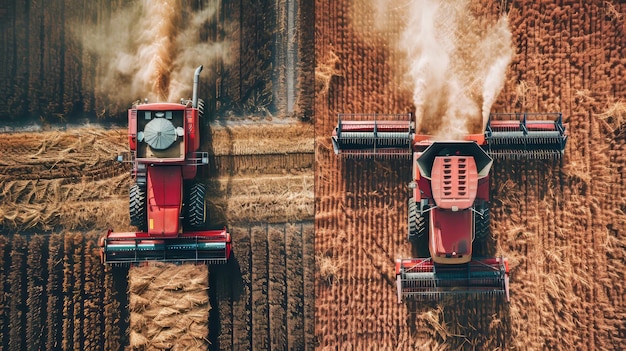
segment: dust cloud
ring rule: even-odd
[[[376,21],[378,30],[382,31],[390,12],[404,17],[403,26],[395,37],[395,43],[391,43],[399,57],[399,63],[396,67],[404,85],[411,91],[415,109],[416,127],[419,133],[434,135],[437,139],[458,139],[469,133],[481,133],[487,120],[492,105],[504,85],[506,70],[514,54],[510,29],[506,16],[493,20],[476,16],[469,7],[469,0],[444,2],[434,0],[404,1],[371,0],[377,15],[381,20]]]
[[[194,69],[198,66],[204,64],[204,72],[211,71],[212,64],[220,61],[228,64],[229,43],[225,41],[215,42],[202,40],[201,29],[207,25],[217,20],[219,2],[210,2],[213,6],[194,11],[179,0],[142,0],[128,3],[125,8],[113,14],[108,22],[92,27],[77,27],[76,34],[80,39],[86,51],[98,61],[96,88],[96,93],[106,95],[110,101],[121,103],[129,103],[133,100],[147,98],[153,102],[175,102],[191,96]]]

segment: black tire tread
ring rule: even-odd
[[[490,233],[490,210],[487,205],[484,209],[483,216],[476,214],[476,218],[475,235],[476,239],[480,240],[484,240],[489,237]]]
[[[129,190],[129,206],[130,224],[137,227],[141,231],[146,231],[147,227],[146,200],[146,193],[145,188],[137,184],[132,184]]]
[[[190,188],[188,192],[187,203],[187,212],[186,221],[190,229],[197,230],[205,229],[208,223],[208,211],[205,198],[206,194],[206,185],[202,183],[194,183]]]
[[[410,198],[408,204],[408,241],[415,239],[418,234],[417,215],[417,206],[414,200],[414,198]]]
[[[408,233],[409,240],[415,240],[413,239],[421,238],[428,234],[428,218],[424,215],[423,211],[427,209],[427,207],[421,209],[419,208],[421,205],[415,202],[414,198],[410,198],[408,206],[409,206]]]
[[[428,207],[429,206],[425,206],[425,207],[418,211],[417,218],[417,236],[421,238],[428,235],[429,228],[428,213],[429,212],[424,212]]]

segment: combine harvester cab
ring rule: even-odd
[[[135,182],[130,188],[129,210],[131,224],[137,227],[139,231],[117,233],[110,230],[100,241],[102,263],[117,265],[130,265],[156,261],[180,263],[184,262],[205,263],[226,263],[231,253],[231,238],[226,228],[209,229],[209,216],[206,199],[206,186],[195,179],[198,167],[208,164],[208,153],[198,151],[200,147],[200,121],[203,111],[203,102],[197,98],[198,77],[203,66],[199,66],[194,76],[193,99],[176,103],[146,103],[133,106],[128,112],[130,152],[126,160],[133,164],[132,173]]]
[[[561,113],[534,114],[522,113],[517,114],[491,114],[483,134],[466,136],[465,140],[449,141],[435,141],[429,136],[416,134],[411,115],[381,115],[375,114],[351,115],[339,114],[338,123],[332,135],[333,150],[340,157],[400,157],[413,159],[413,193],[409,201],[408,228],[408,238],[417,246],[420,238],[427,238],[429,257],[396,260],[397,294],[399,304],[408,299],[435,300],[451,295],[471,294],[503,296],[509,301],[509,269],[507,259],[500,257],[472,257],[472,245],[475,239],[483,239],[489,235],[489,174],[494,159],[561,159],[568,136]]]

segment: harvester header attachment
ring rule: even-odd
[[[414,131],[414,127],[411,114],[338,114],[338,123],[331,137],[335,154],[346,157],[368,158],[366,157],[401,158],[408,158],[412,156],[412,135]]]
[[[109,231],[106,237],[101,238],[101,259],[102,263],[121,266],[135,265],[151,261],[155,261],[175,263],[186,263],[184,262],[215,264],[226,263],[231,253],[231,240],[230,235],[225,228],[217,230],[207,230],[192,232],[187,232],[176,237],[159,238],[142,232],[115,233]]]
[[[485,141],[487,150],[494,159],[560,159],[564,151],[568,136],[566,126],[563,122],[561,113],[499,113],[497,114],[490,114],[485,131]]]
[[[430,258],[396,259],[396,271],[398,304],[407,300],[430,301],[437,301],[447,296],[472,294],[484,296],[504,296],[509,302],[509,269],[507,260],[499,257],[497,258],[473,259],[469,264],[459,265],[449,265],[435,264]]]

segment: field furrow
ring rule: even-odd
[[[269,307],[268,298],[269,294],[268,257],[268,227],[255,226],[251,228],[251,254],[252,260],[251,273],[251,283],[252,333],[252,344],[254,350],[260,350],[269,349],[269,336],[270,330]]]
[[[287,340],[286,349],[298,350],[304,349],[305,342],[304,319],[304,284],[303,239],[305,237],[304,226],[295,224],[285,227],[285,259],[284,263],[286,272],[285,289],[286,287],[286,332]],[[307,277],[308,280],[313,277]]]
[[[269,228],[267,239],[268,243],[268,277],[269,275],[268,290],[269,319],[272,326],[270,329],[270,349],[287,349],[288,336],[287,331],[287,308],[288,304],[287,297],[287,287],[290,283],[287,279],[286,252],[285,246],[287,226],[277,227],[273,226]]]

